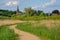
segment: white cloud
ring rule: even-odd
[[[43,8],[47,6],[52,5],[56,2],[56,0],[52,0],[49,2],[45,2],[47,3],[37,5],[32,7],[33,9],[36,8],[40,7]]]
[[[18,1],[10,1],[6,3],[6,6],[17,5],[18,5]]]
[[[44,4],[46,6],[52,5],[57,1],[55,0],[51,0],[51,1]]]

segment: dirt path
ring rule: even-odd
[[[21,31],[15,28],[17,26],[15,25],[11,26],[10,27],[9,25],[10,29],[14,29],[15,33],[19,35],[19,39],[17,40],[40,40],[40,38],[34,35],[27,32]]]
[[[42,40],[40,38],[32,34],[19,30],[15,28],[17,26],[15,25],[11,25],[13,26],[9,26],[9,28],[14,29],[15,33],[19,35],[19,38],[17,39],[22,40]],[[51,28],[50,27],[51,22],[52,24],[57,25],[59,24],[60,26],[60,20],[54,20],[56,21],[52,20],[43,20],[39,23],[41,24],[45,24],[47,27]],[[28,22],[26,21],[14,20],[0,20],[0,26],[3,25],[9,24],[13,24],[17,23]],[[36,21],[28,21],[34,23]],[[48,25],[47,26],[47,24],[48,24]],[[44,40],[45,40],[45,39],[44,38]]]
[[[19,23],[26,22],[26,21],[14,20],[0,20],[0,27],[1,25],[12,24]]]
[[[18,40],[40,40],[40,38],[34,35],[27,32],[22,31],[15,28],[17,26],[15,25],[11,26],[9,26],[9,28],[14,30],[16,34],[20,35],[19,36]],[[27,22],[25,21],[14,20],[0,20],[0,26],[3,25],[10,24],[14,24],[16,23]]]

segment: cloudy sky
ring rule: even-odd
[[[18,5],[20,10],[23,11],[25,9],[23,8],[30,7],[31,7],[36,10],[43,10],[45,12],[51,12],[51,11],[56,9],[60,10],[60,0],[0,0],[0,9],[1,9],[14,10],[16,10],[17,5]]]

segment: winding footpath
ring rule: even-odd
[[[9,26],[9,28],[14,30],[15,33],[19,35],[19,38],[16,40],[40,40],[40,38],[34,35],[27,32],[22,31],[15,28],[16,26],[17,25],[13,25]],[[18,21],[10,20],[2,20],[4,21],[0,21],[0,27],[2,25],[9,24],[13,24],[22,22],[26,22],[24,21],[20,21],[16,20]]]
[[[34,35],[27,32],[22,31],[15,28],[16,26],[17,25],[8,26],[11,28],[9,29],[14,29],[14,32],[19,35],[19,36],[18,40],[40,40],[40,38]]]

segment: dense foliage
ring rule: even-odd
[[[3,17],[4,20],[7,16],[8,18],[9,19],[13,19],[26,20],[35,20],[48,19],[55,19],[53,20],[58,19],[60,19],[60,14],[59,10],[54,10],[50,13],[46,13],[40,10],[35,10],[31,8],[25,8],[23,13],[22,11],[21,13],[21,11],[17,14],[16,15],[16,11],[3,10],[0,10],[0,15],[2,18],[0,18],[1,20]]]
[[[14,11],[2,10],[0,10],[0,16],[5,16],[12,17],[10,16],[17,13]]]

